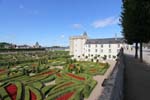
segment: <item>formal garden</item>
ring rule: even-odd
[[[25,53],[5,54],[1,54],[0,57],[0,99],[5,100],[83,100],[84,98],[88,98],[90,94],[98,82],[93,79],[93,76],[98,75],[102,75],[106,72],[109,67],[110,66],[106,63],[95,62],[85,61],[76,61],[75,59],[71,59],[71,57],[68,52],[64,51],[53,51],[55,52],[50,51],[52,52],[38,53]]]

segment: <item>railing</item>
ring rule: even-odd
[[[104,89],[101,96],[100,96],[99,100],[123,100],[123,92],[124,76],[124,62],[123,53],[123,49],[121,49],[120,54],[119,52],[117,62],[112,72],[108,78],[104,80],[103,84],[101,85],[105,88]]]

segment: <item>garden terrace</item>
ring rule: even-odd
[[[84,98],[88,98],[90,94],[96,85],[97,83],[93,78],[93,76],[98,75],[102,75],[106,72],[109,67],[109,65],[105,63],[83,62],[79,62],[75,60],[70,59],[68,52],[64,52],[60,51],[55,52],[49,51],[51,52],[39,53],[18,53],[10,55],[9,54],[3,55],[5,54],[0,54],[1,59],[0,62],[4,63],[3,60],[7,63],[0,68],[0,94],[2,98],[2,100],[51,100],[80,100]],[[14,62],[16,60],[20,62],[18,63]],[[12,89],[14,91],[8,91]],[[29,59],[31,61],[26,61]],[[7,61],[11,61],[10,62],[6,62]]]

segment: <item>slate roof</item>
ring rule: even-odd
[[[86,43],[84,44],[110,44],[123,43],[124,41],[124,39],[122,38],[105,38],[103,39],[87,39]]]

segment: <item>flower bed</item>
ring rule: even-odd
[[[75,67],[75,65],[74,64],[70,64],[69,67],[69,69],[74,69]]]
[[[107,64],[105,63],[99,63],[100,66],[105,66]]]
[[[55,74],[59,77],[61,77],[63,76],[59,73]]]
[[[36,67],[38,65],[36,64],[32,64],[32,67]]]
[[[97,69],[90,69],[90,71],[97,71]]]
[[[59,87],[63,87],[68,86],[73,84],[73,82],[68,82],[70,83],[67,83]]]
[[[9,84],[9,85],[5,87],[5,88],[7,92],[11,98],[12,100],[16,100],[17,93],[17,89],[16,85],[12,84]]]
[[[43,75],[51,75],[56,71],[47,71],[49,72],[44,72],[33,76],[31,77],[35,77]]]
[[[5,72],[5,69],[0,69],[0,73],[1,73]]]
[[[46,74],[50,75],[54,73],[54,71],[47,71],[49,72],[45,72],[40,75],[48,75]]]
[[[71,77],[75,78],[79,80],[85,80],[85,78],[84,77],[80,77],[70,73],[66,74]]]
[[[36,96],[30,89],[30,100],[37,100]]]
[[[75,83],[73,82],[68,82],[70,83],[66,83],[56,88],[56,89],[64,87],[69,86]]]
[[[69,100],[69,98],[76,92],[70,92],[68,93],[67,93],[57,98],[56,100]]]

